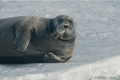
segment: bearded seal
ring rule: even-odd
[[[73,55],[75,50],[76,38],[74,22],[73,18],[67,15],[58,15],[57,17],[53,18],[49,18],[34,16],[26,16],[12,17],[8,18],[0,19],[0,63],[25,63],[37,62],[52,63],[65,62],[69,60]]]

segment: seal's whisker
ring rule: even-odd
[[[50,37],[56,34],[58,32],[54,32],[50,34],[46,37]]]
[[[46,37],[49,37],[50,42],[52,41],[56,41],[54,40],[58,38],[55,38],[59,35],[58,34],[57,32],[54,32],[50,34]]]
[[[56,34],[54,32],[53,35],[52,33],[50,37],[49,35],[50,39],[50,42],[54,41],[54,38]]]

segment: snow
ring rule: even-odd
[[[23,2],[15,1],[10,2],[12,1],[5,2],[7,1],[3,0],[0,3],[0,18],[3,18],[17,16],[38,16],[51,17],[55,17],[60,14],[64,14],[69,15],[75,19],[76,25],[77,43],[77,47],[76,51],[74,55],[68,62],[64,63],[40,63],[20,64],[0,64],[0,80],[120,80],[120,50],[120,27],[119,29],[120,23],[120,2],[118,1],[108,1],[110,2],[104,1],[98,1],[100,2],[94,1],[84,1],[86,0],[80,1],[42,1],[29,1],[21,1]]]

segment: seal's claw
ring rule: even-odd
[[[20,52],[24,52],[26,49],[26,47],[16,43],[13,43],[13,48]]]
[[[59,60],[61,60],[59,59],[61,58],[56,55],[50,52],[48,54],[49,57],[56,60],[56,59]]]
[[[61,57],[54,54],[50,52],[43,57],[43,61],[47,63],[50,63],[57,62],[55,63],[60,62],[65,62],[65,60],[61,58]]]
[[[43,57],[43,61],[45,62],[49,62],[49,58],[47,54]]]

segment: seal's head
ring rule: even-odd
[[[75,32],[74,21],[72,18],[66,15],[61,15],[57,16],[57,17],[53,19],[53,23],[55,30],[55,31],[57,34],[57,38],[61,39],[62,40],[68,40],[72,38]]]

